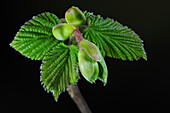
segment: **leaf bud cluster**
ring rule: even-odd
[[[65,17],[65,21],[68,23],[57,24],[59,25],[54,26],[52,32],[55,38],[59,40],[67,40],[73,33],[75,29],[78,29],[76,28],[82,25],[85,25],[86,21],[85,14],[84,16],[83,12],[76,7],[72,6],[74,7],[72,7],[66,12]]]
[[[85,79],[89,81],[90,82],[94,82],[98,77],[99,71],[99,67],[98,62],[100,62],[102,58],[101,52],[100,51],[97,46],[93,43],[89,41],[84,39],[84,41],[83,39],[80,43],[80,49],[78,55],[78,61],[80,70]]]

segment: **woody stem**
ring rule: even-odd
[[[81,112],[82,113],[92,113],[88,106],[81,93],[77,85],[75,84],[73,84],[69,86],[68,90],[67,90],[69,94],[73,100],[74,101]]]

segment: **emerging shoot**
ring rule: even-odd
[[[85,25],[86,21],[86,19],[82,11],[80,10],[76,7],[72,7],[66,12],[65,16],[65,20],[66,18],[67,23],[72,24],[76,26],[78,26]]]
[[[70,24],[59,24],[55,26],[54,26],[52,31],[55,38],[59,40],[67,40],[70,36],[71,35],[72,35],[74,31],[76,28],[76,27]]]

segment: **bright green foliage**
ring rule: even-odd
[[[71,35],[72,35],[74,31],[76,28],[76,27],[70,24],[62,23],[64,24],[59,24],[53,27],[53,32],[52,30],[53,34],[57,40],[67,40],[70,36]]]
[[[57,100],[59,95],[61,92],[66,90],[70,84],[74,84],[78,81],[79,77],[78,72],[78,64],[77,57],[78,47],[73,45],[69,46],[66,45],[62,43],[61,43],[54,47],[53,49],[43,60],[43,62],[41,68],[41,74],[42,74],[41,78],[42,84],[44,84],[45,91],[46,90],[53,92],[54,95],[56,100]]]
[[[84,39],[85,40],[83,40],[80,42],[80,46],[87,52],[90,57],[97,61],[101,61],[102,57],[101,53],[97,46],[93,43],[89,41]]]
[[[92,84],[94,81],[94,84],[96,80],[99,79],[102,81],[103,81],[103,82],[105,86],[107,82],[108,72],[107,67],[103,57],[100,58],[102,59],[98,62],[90,57],[90,55],[83,49],[79,51],[78,56],[79,70],[80,68],[81,73],[87,81],[91,82]]]
[[[106,64],[104,58],[102,57],[101,61],[97,64],[99,64],[99,73],[98,77],[102,82],[103,80],[104,85],[106,85],[108,76],[108,72]]]
[[[56,15],[46,12],[48,13],[43,13],[33,17],[32,20],[31,20],[27,22],[21,27],[19,31],[16,35],[13,41],[10,45],[18,51],[23,55],[29,58],[36,60],[40,60],[55,46],[59,43],[59,41],[55,39],[52,33],[52,29],[53,27],[61,22],[57,17]]]
[[[99,73],[99,69],[97,61],[92,59],[85,51],[85,49],[84,51],[83,49],[79,51],[78,56],[78,60],[79,66],[81,73],[87,81],[92,82],[94,82],[97,78]]]
[[[108,72],[107,67],[105,63],[104,59],[101,54],[100,51],[96,45],[89,41],[84,39],[80,43],[80,45],[83,49],[79,51],[78,56],[79,67],[82,74],[88,81],[92,83],[96,81],[98,79],[99,79],[104,82],[104,84],[105,86],[107,82]],[[100,74],[99,72],[100,69]]]
[[[96,16],[91,13],[84,12],[85,15],[87,19],[88,27],[85,29],[83,31],[84,38],[85,38],[90,41],[91,41],[98,46],[103,56],[107,55],[107,56],[124,60],[130,59],[129,60],[139,59],[139,57],[144,57],[142,58],[147,59],[143,46],[142,41],[137,34],[127,27],[122,26],[121,24],[117,22],[112,19],[108,18],[107,19],[103,19],[100,15]]]
[[[76,26],[78,26],[85,25],[86,21],[86,19],[82,11],[77,8],[79,7],[73,7],[75,6],[72,7],[67,11],[65,15],[65,20],[66,18],[67,23],[72,24]]]
[[[93,74],[93,75],[90,80],[89,82],[92,82],[90,83],[94,82],[95,84],[95,82],[99,77],[98,78],[99,74],[99,65],[97,61],[94,61],[93,63],[94,67],[93,71],[94,69]]]
[[[78,70],[78,52],[79,50],[78,43],[74,42],[75,38],[70,38],[70,40],[63,41],[58,39],[54,37],[60,35],[65,32],[62,31],[58,34],[52,33],[53,27],[58,25],[65,21],[65,20],[61,22],[56,15],[52,14],[53,13],[46,12],[33,17],[30,21],[26,22],[21,28],[10,45],[15,49],[25,56],[32,59],[37,60],[42,60],[41,71],[41,81],[45,89],[46,90],[51,91],[57,100],[60,93],[66,90],[70,84],[74,84],[78,81],[79,77]],[[73,6],[73,10],[69,10],[66,14],[67,18],[66,19],[67,22],[78,26],[75,28],[80,31],[86,40],[91,43],[92,41],[99,49],[98,51],[94,50],[90,51],[90,46],[86,47],[88,45],[87,42],[80,44],[87,54],[86,55],[95,55],[90,57],[93,64],[93,73],[89,76],[88,81],[91,82],[95,82],[95,80],[99,79],[104,82],[105,86],[107,82],[108,72],[106,64],[104,58],[106,55],[110,57],[117,58],[124,60],[136,60],[141,57],[147,60],[146,54],[143,47],[142,41],[136,33],[127,27],[123,26],[119,23],[110,18],[104,19],[100,16],[96,16],[91,13],[85,11],[83,16],[81,11],[77,8]],[[69,36],[73,37],[72,32],[67,34],[63,34],[65,40]],[[101,52],[99,58],[94,58],[96,53],[94,54],[93,51],[98,53]],[[71,17],[71,13],[75,14]],[[79,26],[83,24],[85,26]],[[75,30],[71,28],[73,32]]]

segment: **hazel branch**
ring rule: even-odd
[[[88,106],[81,93],[77,85],[75,84],[73,84],[69,86],[68,90],[67,90],[69,94],[78,107],[81,112],[82,113],[92,113]]]

